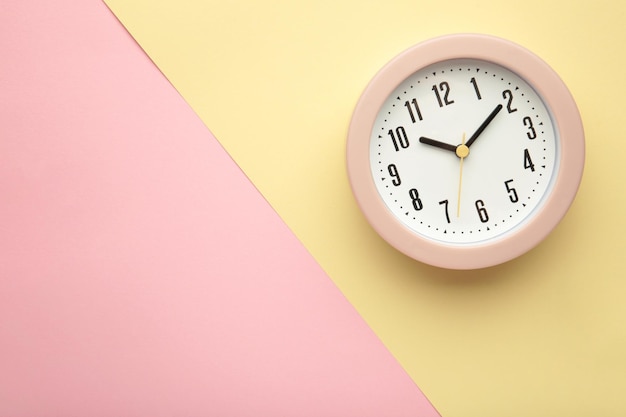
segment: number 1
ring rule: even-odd
[[[482,98],[476,81],[474,77],[472,77],[470,81],[473,85],[476,95],[478,100],[481,100]]]

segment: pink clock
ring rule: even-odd
[[[347,160],[349,179],[358,204],[370,224],[388,243],[412,258],[435,266],[454,269],[477,269],[502,263],[524,254],[542,241],[566,214],[578,190],[584,167],[584,131],[575,101],[560,77],[543,61],[531,52],[509,41],[485,35],[460,34],[437,38],[418,44],[399,55],[382,68],[365,89],[355,109],[348,133]]]

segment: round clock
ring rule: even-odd
[[[573,201],[581,180],[584,163],[584,132],[578,109],[568,89],[556,73],[533,53],[509,41],[485,35],[461,34],[435,38],[410,48],[383,67],[368,85],[356,106],[348,133],[347,162],[350,183],[358,204],[371,225],[388,243],[412,258],[436,266],[454,269],[477,269],[505,262],[521,255],[540,243],[560,221]]]

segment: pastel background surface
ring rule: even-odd
[[[626,414],[626,312],[623,250],[626,244],[622,145],[626,132],[623,110],[626,31],[623,27],[626,4],[614,1],[448,1],[285,1],[105,0],[316,259],[445,417],[490,416],[620,416]],[[460,32],[480,32],[505,37],[534,51],[559,72],[578,102],[587,134],[587,164],[580,192],[568,216],[543,244],[518,260],[494,268],[472,272],[452,272],[433,268],[408,260],[379,239],[363,219],[350,193],[344,165],[346,133],[353,107],[369,79],[388,60],[411,45],[434,36]]]
[[[4,3],[0,15],[0,307],[0,417],[93,416],[325,416],[438,415],[415,384],[198,118],[102,2],[65,0],[53,2],[19,1]]]

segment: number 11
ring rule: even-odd
[[[416,99],[414,97],[411,101],[411,102],[407,101],[403,104],[407,109],[412,122],[415,123],[416,119],[415,115],[416,114],[418,119],[422,122],[423,118]],[[414,114],[411,104],[413,105],[414,109],[415,109],[415,114]]]

